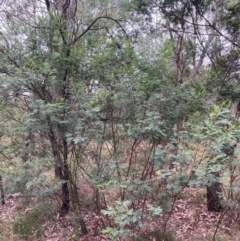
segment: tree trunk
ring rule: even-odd
[[[209,184],[207,184],[207,207],[208,211],[220,212],[223,208],[222,200],[223,202],[222,193],[222,187],[221,183],[217,180],[219,177],[219,173],[217,172],[212,172],[211,171],[210,176],[211,174],[214,180]]]
[[[4,191],[3,186],[2,177],[0,174],[0,184],[1,198],[1,202],[3,206],[5,203]]]
[[[68,214],[70,205],[69,190],[68,185],[68,180],[63,180],[62,187],[61,186],[62,192],[62,204],[60,214],[60,216],[66,216],[64,215]],[[66,179],[68,178],[64,178],[62,179]]]
[[[62,187],[62,200],[61,215],[64,216],[68,213],[70,204],[70,197],[68,184],[69,182],[69,173],[67,160],[68,158],[68,146],[67,141],[65,136],[63,136],[63,159],[62,172],[62,176],[60,176],[60,179],[63,180]],[[64,134],[66,133],[64,132],[63,132]]]
[[[49,129],[49,134],[48,132],[49,139],[51,143],[53,155],[55,160],[55,173],[58,178],[62,181],[61,187],[62,191],[62,204],[60,214],[61,216],[65,216],[68,213],[70,204],[69,189],[68,185],[69,177],[67,163],[64,155],[64,161],[62,160],[59,148],[54,132],[50,116],[47,116],[47,121]]]
[[[208,211],[213,211],[218,212],[222,210],[223,208],[222,186],[222,184],[218,181],[219,177],[219,172],[211,172],[210,175],[212,175],[213,179],[213,181],[209,184],[207,184],[207,205]],[[237,143],[233,143],[231,144],[227,143],[221,148],[221,152],[225,154],[226,156],[231,157],[233,156]]]

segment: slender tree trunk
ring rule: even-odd
[[[77,191],[77,187],[75,181],[74,181],[72,176],[69,173],[69,186],[70,190],[71,198],[72,203],[75,214],[77,214],[77,218],[76,220],[78,223],[80,225],[82,234],[86,235],[87,233],[88,235],[88,231],[83,218],[81,211],[81,206],[78,195]]]
[[[33,135],[31,130],[28,130],[28,136],[26,137],[25,144],[24,152],[22,157],[23,163],[26,163],[27,162],[29,158],[29,154],[31,153],[30,150],[35,151],[33,150],[32,150],[34,146],[32,145],[33,141]]]
[[[70,204],[69,184],[69,178],[68,161],[68,145],[66,137],[67,128],[66,124],[59,124],[58,129],[59,127],[59,135],[60,133],[63,149],[63,156],[62,171],[62,175],[61,180],[64,180],[62,187],[63,202],[61,212],[62,210],[62,216],[63,216],[68,213]],[[67,105],[69,98],[68,93],[69,95],[69,76],[70,72],[68,67],[67,66],[64,72],[61,93],[62,96],[64,101],[63,106],[62,117],[62,121],[64,122],[66,118],[66,109],[65,105]],[[65,0],[62,6],[62,20],[64,21],[63,28],[60,29],[60,31],[62,38],[64,44],[66,48],[66,56],[67,61],[70,55],[70,50],[69,50],[67,45],[68,45],[65,37],[67,28],[66,26],[68,15],[68,9],[70,6],[71,1],[69,0]]]
[[[70,205],[69,190],[68,185],[68,181],[66,176],[64,174],[63,177],[61,180],[63,180],[62,186],[61,190],[62,188],[62,204],[61,209],[60,216],[66,216],[64,215],[68,214]]]
[[[68,158],[68,144],[65,136],[63,136],[63,158],[62,175],[61,180],[65,180],[64,181],[62,184],[62,190],[63,200],[62,207],[61,212],[62,210],[62,216],[66,215],[68,213],[70,204],[70,199],[68,183],[69,183],[69,173],[67,160]],[[65,132],[62,133],[65,135]]]
[[[0,174],[0,184],[1,198],[1,202],[3,206],[5,203],[4,191],[3,186],[2,177]]]
[[[212,172],[208,175],[212,175],[210,177],[213,181],[209,184],[207,184],[207,207],[208,211],[213,211],[218,212],[222,211],[223,207],[222,185],[219,181],[219,172]],[[237,144],[233,144],[231,145],[227,144],[220,150],[229,157],[233,156],[235,148],[236,148]]]
[[[69,177],[67,163],[65,159],[63,160],[62,160],[59,148],[54,132],[50,116],[47,116],[47,121],[49,129],[49,134],[48,132],[49,139],[51,143],[53,155],[55,160],[55,173],[58,178],[62,181],[61,187],[62,191],[62,203],[61,210],[60,212],[61,216],[65,216],[68,213],[70,204],[69,190],[68,185]],[[66,157],[65,154],[64,157],[65,158]]]
[[[67,109],[70,98],[69,78],[71,74],[71,71],[69,66],[70,50],[70,43],[68,43],[68,31],[67,24],[69,16],[70,7],[73,2],[75,3],[75,11],[77,7],[77,1],[65,0],[61,3],[62,11],[61,20],[62,26],[58,29],[60,34],[63,42],[65,54],[65,64],[60,67],[59,71],[62,72],[62,83],[61,88],[59,94],[62,98],[63,108],[61,112],[61,122],[59,122],[57,129],[54,129],[50,116],[47,116],[47,121],[49,129],[48,137],[51,143],[53,155],[55,160],[55,173],[58,178],[62,181],[61,187],[62,191],[62,197],[61,216],[65,216],[69,212],[70,204],[70,196],[71,194],[71,199],[74,210],[78,212],[78,218],[81,229],[82,234],[87,234],[88,232],[84,221],[81,214],[80,205],[81,207],[78,197],[77,188],[75,183],[72,177],[72,174],[69,168],[68,158],[69,146],[67,139],[66,134],[68,130],[68,124],[64,123],[68,118]],[[47,0],[45,1],[48,12],[51,7],[51,2]]]

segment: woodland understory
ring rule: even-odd
[[[0,0],[0,196],[0,241],[33,240],[55,241],[74,240],[159,241],[240,241],[240,121],[240,0],[101,0],[19,0]]]

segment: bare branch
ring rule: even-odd
[[[73,43],[75,43],[89,31],[92,30],[91,28],[98,20],[103,19],[108,19],[112,21],[113,21],[118,24],[126,36],[128,40],[128,38],[129,38],[126,32],[122,26],[119,22],[119,20],[117,20],[111,17],[107,16],[102,16],[97,18],[87,27],[87,29],[86,30],[82,32],[79,36],[74,39]]]

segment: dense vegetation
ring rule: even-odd
[[[190,192],[203,193],[206,212],[220,213],[211,240],[218,240],[218,229],[225,216],[233,216],[236,223],[239,215],[240,190],[238,144],[240,136],[239,123],[240,102],[239,69],[240,46],[239,31],[240,1],[151,0],[94,0],[90,1],[64,0],[24,0],[18,1],[2,0],[0,7],[0,120],[0,175],[2,204],[7,206],[10,199],[16,195],[20,198],[18,216],[11,224],[11,230],[0,226],[0,233],[9,240],[8,232],[26,240],[44,240],[44,223],[61,221],[72,228],[69,237],[62,240],[93,240],[99,236],[109,240],[174,240],[178,230],[174,230],[169,223],[179,201],[189,199]],[[0,223],[5,221],[0,215]]]

